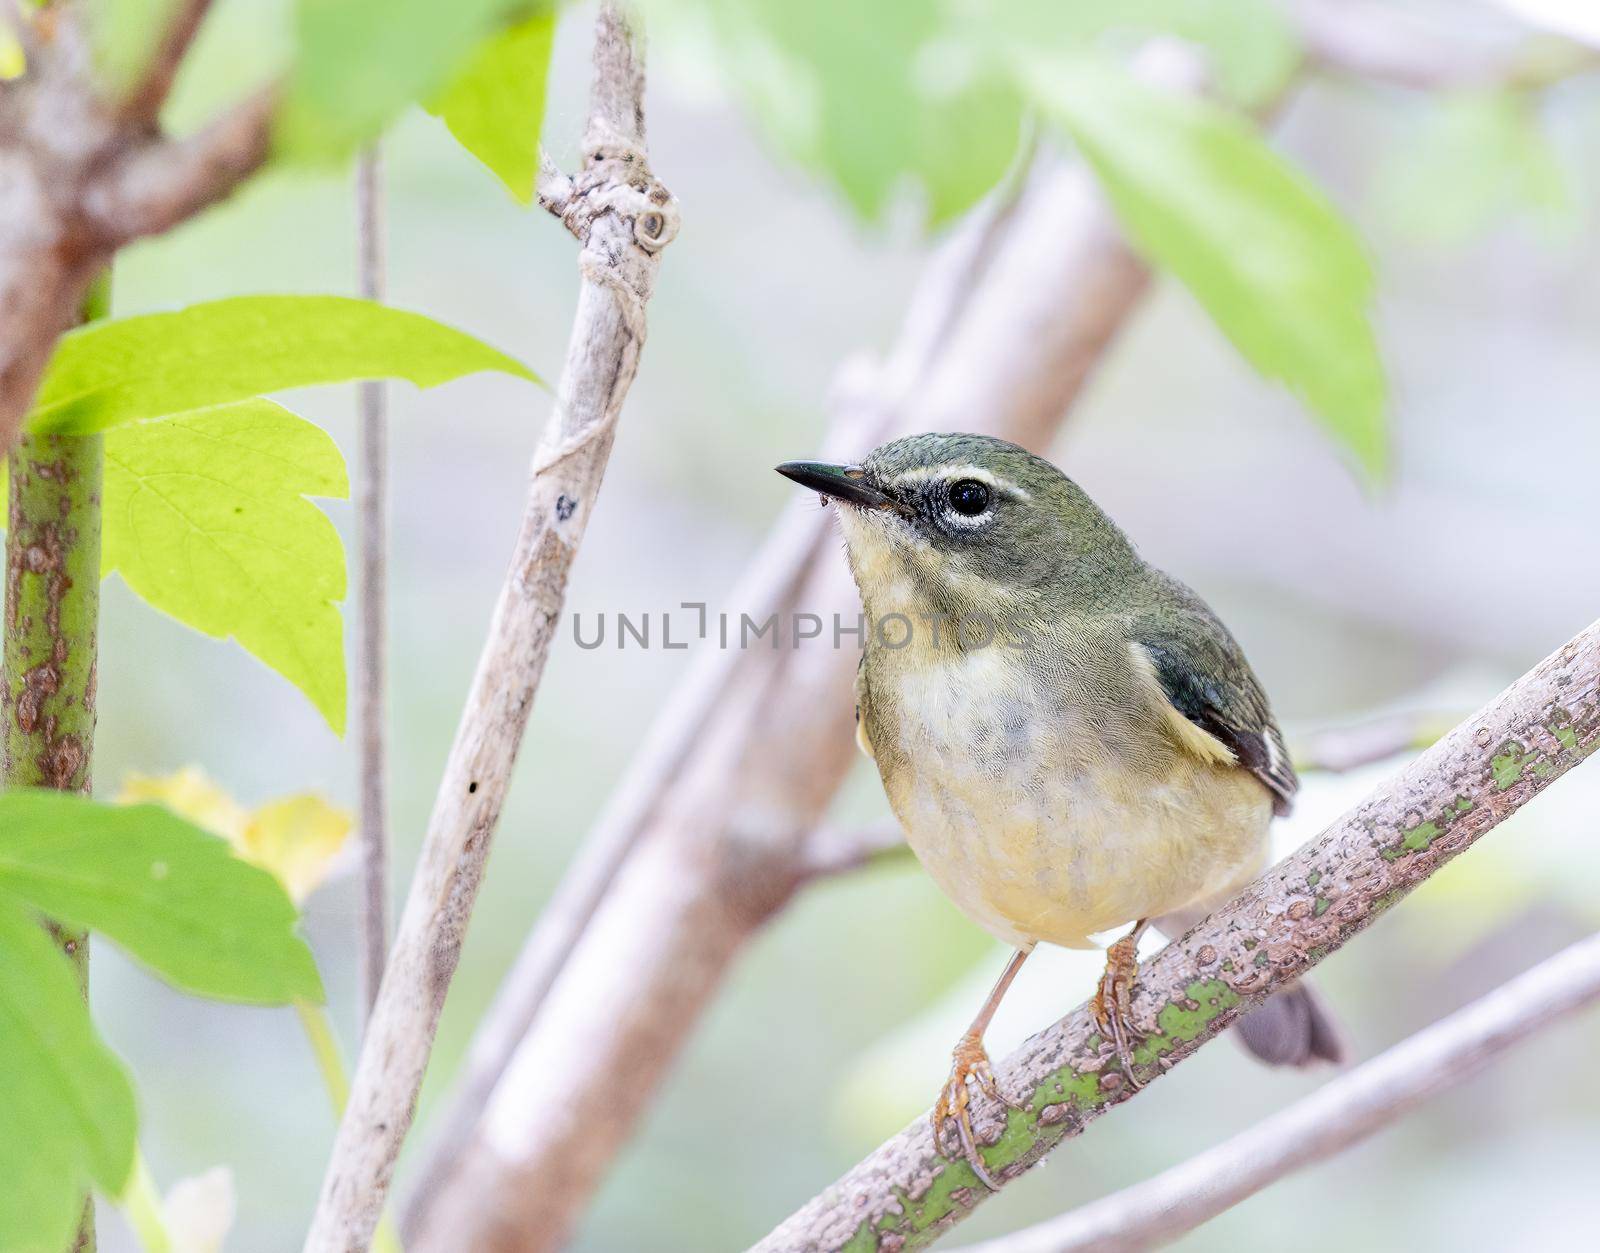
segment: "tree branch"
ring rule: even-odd
[[[803,879],[809,881],[851,872],[912,855],[902,830],[892,819],[868,826],[843,830],[825,825],[811,832],[804,844],[801,861]]]
[[[573,196],[575,188],[574,180],[558,168],[545,150],[540,147],[540,166],[537,178],[537,196],[540,206],[558,218],[562,218]]]
[[[1437,713],[1398,712],[1349,725],[1323,729],[1296,743],[1292,750],[1295,768],[1302,773],[1316,772],[1345,773],[1407,753],[1419,752],[1429,747],[1451,729],[1457,719]]]
[[[1488,46],[1460,38],[1449,26],[1424,14],[1372,0],[1294,0],[1288,10],[1311,67],[1328,73],[1422,91],[1461,91],[1503,89],[1539,90],[1600,65],[1592,51],[1570,43],[1529,47]],[[1513,0],[1490,0],[1509,10]]]
[[[376,378],[359,383],[359,449],[356,494],[360,555],[360,629],[357,676],[360,791],[359,827],[362,853],[360,947],[360,985],[363,1020],[374,1008],[386,961],[388,940],[389,844],[387,796],[387,617],[388,493],[386,385]],[[381,302],[385,296],[384,221],[381,150],[375,141],[357,159],[355,187],[360,295]]]
[[[245,98],[201,131],[187,137],[144,142],[107,166],[88,187],[83,198],[82,215],[95,231],[100,247],[115,248],[145,236],[163,233],[227,196],[266,160],[273,116],[278,100],[278,87],[264,88]]]
[[[994,1240],[963,1248],[966,1253],[1131,1253],[1171,1242],[1288,1175],[1344,1151],[1405,1117],[1427,1100],[1466,1081],[1516,1047],[1600,1000],[1600,937],[1581,941],[1242,1133],[1150,1179],[1051,1220]]]
[[[1544,30],[1600,48],[1600,17],[1589,5],[1572,3],[1568,0],[1490,0],[1491,4],[1505,13],[1538,29]]]
[[[100,553],[100,487],[104,449],[101,436],[27,436],[10,455],[8,524],[5,543],[4,685],[0,701],[4,785],[88,792],[95,716]]]
[[[37,787],[88,794],[91,784],[96,710],[104,436],[28,435],[9,453],[8,466],[3,642],[3,665],[0,669],[0,788]],[[85,998],[88,994],[88,931],[48,921],[46,927],[74,966]],[[109,313],[109,275],[96,282],[80,314],[85,322]],[[73,1249],[93,1249],[95,1237],[93,1199],[87,1196]]]
[[[142,102],[127,114],[103,101],[77,6],[59,5],[47,11],[51,37],[30,39],[27,72],[0,92],[0,455],[13,446],[58,337],[71,326],[95,276],[107,268],[117,247],[136,238],[166,230],[226,195],[266,159],[274,93],[257,93],[195,136],[161,139],[146,113],[164,92],[171,68],[140,88]],[[175,68],[204,6],[181,0],[173,35],[162,45]]]
[[[211,5],[211,0],[173,0],[171,10],[166,16],[166,26],[152,51],[151,57],[129,88],[119,106],[119,113],[125,122],[135,125],[153,125],[170,92],[178,71]]]
[[[1134,1054],[1143,1080],[1153,1080],[1270,994],[1301,976],[1500,821],[1600,747],[1600,628],[1599,621],[1556,652],[1296,854],[1275,866],[1237,898],[1141,967],[1134,1003],[1134,1019],[1150,1034]],[[880,1148],[756,1247],[763,1252],[839,1249],[864,1234],[897,1250],[924,1247],[988,1196],[968,1164],[935,1154],[925,1118]],[[1135,1091],[1085,1005],[1025,1043],[999,1070],[1000,1083],[1026,1104],[1003,1121],[988,1107],[977,1121],[981,1150],[992,1175],[1006,1183]]]
[[[516,756],[562,607],[567,576],[597,495],[621,408],[634,376],[645,333],[644,309],[655,282],[659,251],[676,229],[676,208],[668,192],[648,173],[642,126],[642,71],[629,26],[615,5],[604,4],[597,20],[592,111],[586,142],[580,264],[583,277],[573,331],[558,391],[555,415],[535,456],[523,525],[449,759],[375,1009],[372,1015],[305,1249],[322,1253],[365,1248],[381,1209],[400,1147],[407,1130]]]

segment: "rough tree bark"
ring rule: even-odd
[[[89,793],[95,724],[101,546],[102,436],[25,435],[9,455],[2,664],[0,668],[0,785]],[[46,926],[75,966],[81,990],[88,998],[88,932],[51,922]],[[108,315],[110,277],[102,275],[92,287],[81,313],[84,321]],[[96,1243],[92,1197],[86,1196],[73,1253],[93,1253]]]
[[[93,739],[100,556],[100,490],[103,454],[102,436],[26,436],[10,453],[4,636],[4,775],[7,785],[88,792]]]
[[[583,170],[570,180],[550,170],[541,178],[540,199],[581,241],[582,286],[553,418],[536,453],[524,521],[439,790],[420,859],[352,1083],[352,1090],[305,1247],[318,1253],[364,1250],[378,1217],[407,1130],[514,762],[560,614],[569,570],[598,492],[624,398],[633,380],[645,334],[644,308],[653,288],[661,250],[677,232],[676,205],[650,173],[645,152],[642,61],[621,10],[605,3],[598,16],[594,50],[595,74]]]
[[[1433,1024],[1242,1133],[1150,1179],[1033,1227],[962,1249],[960,1253],[1134,1253],[1169,1243],[1293,1172],[1322,1161],[1393,1125],[1432,1097],[1466,1081],[1517,1047],[1600,1000],[1600,936],[1593,936],[1566,949],[1466,1007]]]
[[[825,638],[800,647],[754,648],[715,660],[663,714],[663,726],[693,728],[673,742],[655,735],[600,836],[609,856],[617,847],[634,849],[541,1004],[515,981],[487,1020],[467,1080],[467,1116],[452,1119],[455,1134],[432,1159],[407,1227],[413,1250],[472,1248],[545,1249],[561,1243],[743,945],[807,877],[813,858],[808,841],[853,757],[850,686],[857,655]],[[855,457],[894,433],[930,429],[984,430],[1042,449],[1147,284],[1147,270],[1128,250],[1087,174],[1055,166],[1028,181],[1014,204],[953,243],[916,299],[900,342],[884,367],[849,369],[834,401],[830,456]],[[853,622],[860,606],[848,575],[826,538],[826,518],[811,500],[798,502],[757,562],[766,572],[746,581],[771,599],[729,606],[758,616],[802,610]],[[1187,85],[1195,79],[1193,60],[1181,54],[1148,70]],[[548,963],[523,960],[518,975],[547,980]],[[488,1093],[483,1113],[473,1120],[470,1103]]]
[[[169,15],[169,26],[148,66],[120,99],[107,99],[95,80],[81,3],[57,3],[44,10],[18,6],[15,17],[27,57],[26,73],[16,81],[0,82],[0,453],[9,450],[17,439],[56,339],[73,324],[94,277],[107,269],[117,248],[140,237],[165,231],[227,194],[266,159],[274,93],[257,93],[194,136],[172,140],[161,135],[156,116],[208,5],[207,0],[182,0]]]
[[[1300,851],[1272,868],[1244,893],[1141,967],[1133,1008],[1135,1020],[1149,1035],[1134,1052],[1140,1079],[1152,1081],[1270,994],[1301,976],[1538,792],[1600,748],[1600,626],[1598,621],[1553,654]],[[935,1154],[925,1117],[885,1144],[756,1246],[760,1253],[854,1249],[906,1250],[925,1247],[989,1196],[968,1164]],[[974,1125],[989,1172],[1004,1184],[1026,1171],[1056,1145],[1135,1092],[1085,1005],[1025,1043],[996,1071],[1002,1087],[1025,1104],[1002,1118],[987,1101]]]

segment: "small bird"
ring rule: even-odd
[[[1092,1008],[1130,1083],[1136,1026],[1129,1020],[1139,938],[1150,924],[1178,936],[1254,878],[1267,864],[1271,818],[1288,812],[1298,783],[1263,691],[1230,633],[1194,591],[1143,561],[1125,535],[1060,469],[1014,444],[973,434],[921,434],[887,442],[856,465],[788,461],[776,470],[834,503],[870,626],[856,681],[857,742],[878,767],[889,802],[924,868],[969,918],[1016,950],[974,1021],[953,1050],[951,1073],[932,1114],[935,1146],[942,1154],[949,1130],[981,1181],[995,1187],[973,1142],[969,1084],[1004,1102],[983,1045],[983,1033],[1025,958],[1040,941],[1075,949],[1099,947],[1091,937],[1131,924],[1133,929],[1111,945]],[[1255,1009],[1238,1024],[1245,1047],[1270,1064],[1344,1060],[1343,1036],[1304,980]]]

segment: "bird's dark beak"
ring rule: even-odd
[[[842,465],[805,461],[790,461],[776,467],[777,472],[805,487],[832,499],[869,509],[899,508],[898,501],[866,483],[864,470],[860,466]]]

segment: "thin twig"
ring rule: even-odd
[[[968,1253],[1132,1253],[1169,1243],[1295,1171],[1320,1163],[1401,1120],[1427,1100],[1468,1080],[1510,1051],[1600,1000],[1600,938],[1598,934],[1574,945],[1243,1132],[1150,1179],[1031,1228],[963,1249]]]
[[[595,78],[583,176],[584,212],[565,216],[583,241],[579,302],[552,420],[537,451],[521,532],[442,780],[417,869],[364,1044],[306,1245],[308,1253],[341,1253],[366,1247],[379,1214],[407,1130],[512,769],[563,604],[567,578],[598,492],[622,405],[636,371],[645,332],[644,307],[653,289],[660,251],[676,231],[676,203],[647,169],[642,124],[642,71],[630,26],[615,4],[601,6],[595,36]]]
[[[557,167],[546,151],[540,148],[540,166],[537,178],[537,199],[542,207],[558,218],[563,217],[575,193],[575,181]]]
[[[1267,997],[1300,977],[1540,791],[1600,748],[1600,622],[1594,623],[1414,761],[1361,804],[1141,968],[1132,1013],[1146,1037],[1135,1053],[1137,1075],[1125,1075],[1085,1005],[1028,1041],[996,1072],[1000,1082],[1024,1107],[1007,1122],[987,1105],[979,1114],[978,1136],[989,1173],[1005,1184],[1028,1170],[1064,1139],[1078,1134],[1096,1117],[1146,1086]],[[865,1236],[908,1250],[926,1246],[990,1195],[965,1160],[951,1161],[934,1152],[926,1121],[920,1120],[871,1155],[756,1246],[763,1253],[837,1249]]]
[[[891,819],[870,826],[842,829],[825,825],[812,832],[806,842],[801,871],[807,880],[821,879],[912,856],[899,824]]]
[[[182,138],[158,140],[136,145],[105,167],[83,193],[83,220],[95,231],[101,247],[116,248],[141,237],[162,233],[230,194],[241,181],[260,167],[267,154],[279,89],[275,86],[256,90],[199,132]]]
[[[356,488],[357,525],[360,551],[360,631],[357,674],[357,714],[359,730],[359,825],[362,854],[360,945],[361,1009],[364,1021],[375,1005],[384,970],[388,941],[389,845],[387,798],[387,621],[388,495],[386,386],[381,380],[366,380],[359,385],[359,445]],[[385,297],[384,223],[381,150],[376,142],[358,156],[355,180],[360,294],[367,299],[381,302]]]
[[[211,5],[211,0],[174,0],[171,10],[166,16],[166,25],[147,62],[130,86],[119,106],[119,112],[125,121],[135,124],[152,125],[169,95],[178,71]]]
[[[1389,760],[1402,754],[1419,752],[1430,746],[1450,730],[1460,719],[1438,713],[1401,711],[1387,714],[1349,725],[1325,728],[1296,741],[1291,749],[1295,767],[1300,772],[1345,773]]]
[[[1547,31],[1600,48],[1600,17],[1590,4],[1574,3],[1569,0],[1490,0],[1491,4],[1513,17],[1538,29]]]
[[[1503,47],[1465,41],[1448,23],[1408,8],[1366,0],[1295,0],[1288,8],[1311,68],[1330,74],[1414,90],[1436,92],[1545,89],[1571,77],[1600,68],[1593,50],[1572,43]],[[1510,10],[1514,0],[1490,0]]]

